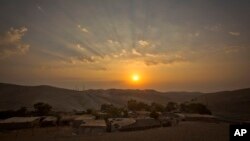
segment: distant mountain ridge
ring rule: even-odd
[[[195,101],[203,103],[208,106],[208,107],[215,115],[222,116],[226,118],[230,118],[242,120],[246,120],[250,121],[250,88],[246,88],[244,89],[240,89],[232,91],[225,91],[213,93],[209,93],[195,98]]]
[[[21,106],[25,106],[31,109],[34,103],[39,102],[45,102],[52,105],[54,111],[62,111],[85,110],[91,108],[99,109],[100,105],[106,103],[110,103],[119,106],[125,106],[128,100],[133,99],[144,102],[149,103],[153,102],[157,102],[165,105],[168,101],[180,102],[189,101],[202,103],[208,106],[209,109],[216,115],[228,117],[234,117],[242,119],[250,119],[250,88],[243,89],[231,91],[227,91],[211,93],[189,92],[160,92],[153,90],[144,90],[122,89],[113,89],[101,90],[103,89],[92,90],[78,91],[44,85],[40,86],[24,86],[16,85],[12,84],[0,83],[0,111],[4,110],[17,109],[21,107]]]
[[[25,106],[32,109],[32,105],[37,102],[45,102],[52,105],[53,109],[59,111],[85,110],[88,108],[99,108],[101,104],[107,103],[111,103],[116,105],[121,106],[125,105],[128,100],[133,99],[149,103],[155,101],[163,104],[167,103],[170,99],[163,93],[152,90],[122,90],[116,89],[100,90],[102,89],[94,90],[78,91],[65,89],[42,85],[43,86],[24,86],[16,85],[12,84],[0,83],[0,110],[16,109],[22,107],[20,106]]]

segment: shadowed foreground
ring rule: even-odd
[[[126,132],[106,133],[99,135],[83,135],[75,136],[71,134],[71,129],[67,127],[51,128],[46,128],[34,129],[33,131],[30,129],[0,133],[0,141],[30,141],[34,140],[39,141],[78,141],[82,140],[87,141],[134,141],[142,140],[147,141],[160,141],[164,140],[173,141],[183,141],[187,140],[194,141],[225,141],[229,140],[229,128],[228,124],[222,123],[217,124],[215,123],[190,122],[189,122],[181,122],[178,126],[172,127],[158,128],[140,131]]]

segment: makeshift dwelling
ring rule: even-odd
[[[75,116],[71,115],[62,115],[59,120],[59,125],[63,126],[67,126],[66,125],[68,126],[71,125],[74,120]]]
[[[85,120],[85,122],[81,124],[79,128],[78,129],[77,135],[78,134],[96,134],[103,133],[107,131],[107,128],[105,120],[95,120],[91,119],[93,120],[89,119],[91,120]]]
[[[157,119],[160,121],[161,125],[161,126],[166,127],[173,125],[171,123],[171,119],[168,117],[161,116]]]
[[[41,121],[40,125],[43,127],[52,126],[56,126],[57,124],[57,117],[51,116],[46,116],[48,117],[44,117]]]
[[[107,119],[108,118],[108,114],[103,112],[98,112],[95,114],[97,120],[98,119]]]
[[[94,120],[95,118],[95,116],[87,114],[88,115],[81,115],[75,116],[74,121],[73,119],[72,126],[73,128],[77,128],[83,123],[87,121],[85,120]]]
[[[157,127],[161,127],[161,122],[158,120],[156,120],[152,118],[139,118],[135,120],[137,121],[136,122],[123,127],[123,128],[120,129],[120,131],[127,131],[140,130],[152,128]]]
[[[137,121],[133,118],[112,118],[108,119],[107,123],[108,127],[107,127],[109,132],[112,132],[122,130],[123,128],[136,122]]]
[[[17,129],[28,128],[32,128],[40,125],[39,124],[41,118],[39,117],[13,117],[11,118],[10,118],[0,121],[0,129],[4,130],[7,129]]]
[[[179,113],[175,113],[178,117],[180,120],[181,121],[185,121],[186,120],[186,116],[183,114]]]
[[[190,121],[197,121],[212,122],[219,122],[219,119],[214,116],[210,115],[195,114],[184,114],[186,118],[185,119],[185,120]]]
[[[87,114],[83,115],[61,115],[60,119],[59,120],[59,125],[72,125],[76,123],[77,122],[78,122],[80,123],[76,125],[80,126],[81,122],[86,119],[95,119],[95,116]]]
[[[146,111],[136,111],[136,117],[139,118],[146,118],[150,117],[150,112]]]
[[[177,113],[173,113],[165,112],[166,113],[162,113],[162,115],[160,115],[159,119],[161,122],[163,127],[164,126],[173,126],[178,125],[179,122],[185,119],[184,115],[182,114]]]

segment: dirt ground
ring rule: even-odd
[[[124,132],[107,133],[91,135],[72,135],[72,129],[68,127],[61,127],[55,128],[57,127],[44,128],[28,129],[12,131],[4,132],[0,132],[0,140],[3,141],[164,141],[162,140],[169,141],[229,141],[229,125],[225,123],[214,123],[192,122],[182,122],[178,125],[173,127],[164,127],[138,131]]]

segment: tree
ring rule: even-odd
[[[155,111],[153,111],[150,113],[150,117],[156,119],[160,118],[159,117],[159,114]]]
[[[150,106],[147,104],[142,102],[138,102],[135,100],[130,100],[127,102],[127,106],[129,110],[133,111],[146,110],[146,111],[150,110]]]
[[[94,112],[94,110],[89,108],[89,109],[86,110],[86,113],[89,114],[93,114]]]
[[[178,109],[178,104],[174,102],[168,102],[168,103],[165,108],[165,111],[170,112]]]
[[[19,116],[26,116],[28,112],[27,108],[26,107],[22,107],[20,108],[16,111],[16,115]]]
[[[107,113],[109,117],[114,117],[112,118],[119,117],[128,116],[125,114],[127,114],[125,109],[121,108],[118,108],[116,107],[112,104],[102,104],[101,107],[101,111]]]
[[[101,111],[103,112],[107,112],[111,110],[111,109],[115,107],[111,104],[102,104],[101,107]]]
[[[153,111],[163,112],[164,110],[164,106],[158,103],[153,102],[152,104],[151,102],[150,110]]]
[[[34,103],[34,108],[37,115],[41,116],[48,115],[51,111],[52,108],[49,104],[45,103],[39,102],[35,104]]]

